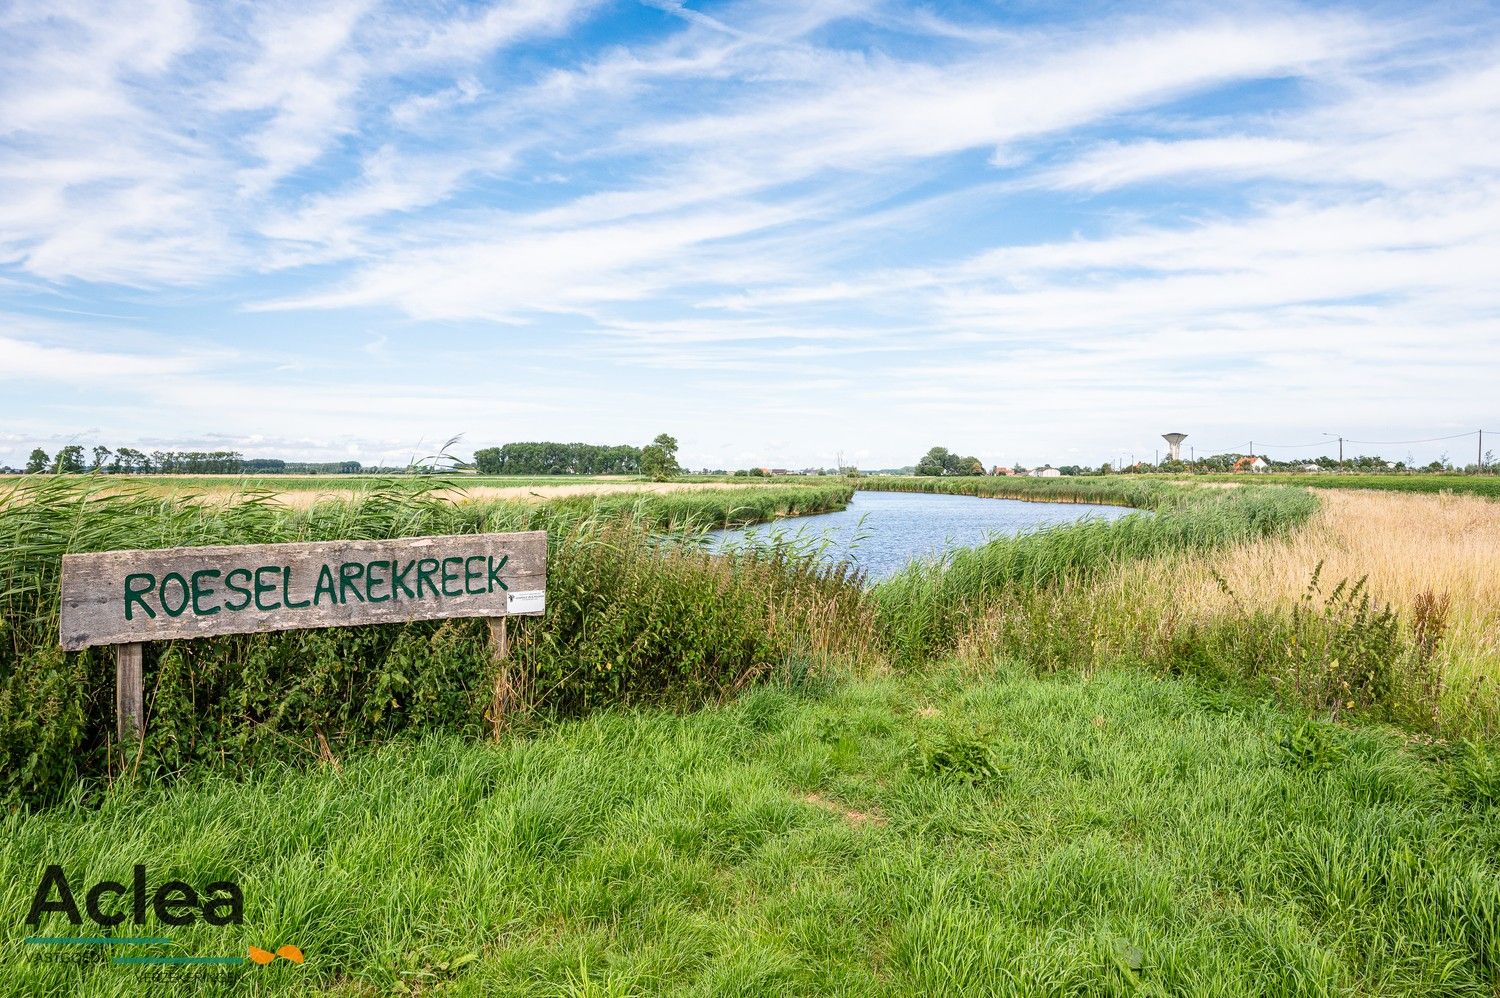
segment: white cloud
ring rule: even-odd
[[[667,4],[638,35],[602,39],[580,31],[596,4],[527,0],[422,8],[344,0],[314,9],[298,4],[6,7],[0,23],[0,299],[13,314],[52,306],[141,316],[128,330],[70,317],[75,335],[0,332],[0,376],[77,369],[81,384],[157,370],[161,422],[273,398],[277,416],[226,415],[236,439],[306,439],[309,421],[346,451],[361,432],[376,446],[405,433],[378,429],[397,404],[424,413],[421,434],[479,428],[503,409],[508,433],[599,435],[596,413],[630,411],[629,433],[689,422],[722,454],[757,452],[766,442],[879,434],[900,454],[937,433],[1045,434],[1072,448],[1111,425],[1183,412],[1203,426],[1341,413],[1386,419],[1396,398],[1413,422],[1476,417],[1499,337],[1500,53],[1490,26],[1274,6],[1229,15],[1137,12],[1007,23],[1003,12],[960,25],[926,9],[880,3],[726,4],[709,13]],[[64,390],[25,395],[34,419],[75,425],[106,402]],[[484,373],[499,355],[525,367],[525,394]]]
[[[118,385],[124,379],[154,379],[189,375],[208,367],[208,358],[174,352],[158,354],[132,353],[41,343],[9,336],[0,336],[0,381],[78,385]]]

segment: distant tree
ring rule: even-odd
[[[669,434],[659,434],[652,443],[641,449],[640,470],[654,481],[665,481],[681,473],[676,457],[678,442]]]
[[[103,445],[97,445],[92,448],[93,458],[92,470],[97,471],[102,471],[105,464],[112,452],[111,448]]]
[[[142,452],[133,448],[121,447],[116,451],[113,463],[113,470],[117,473],[143,473],[148,470],[148,460],[146,455]]]
[[[53,471],[61,474],[78,473],[85,470],[83,454],[85,449],[80,445],[68,445],[61,449],[54,460]]]
[[[961,456],[941,446],[931,448],[916,465],[915,474],[923,476],[937,476],[984,475],[984,467],[977,458]]]
[[[940,476],[945,474],[945,470],[954,457],[947,448],[939,446],[933,446],[918,462],[915,468],[915,474],[922,476]]]
[[[48,467],[50,459],[48,454],[40,448],[35,448],[30,454],[26,468],[26,473],[39,473],[45,471]]]

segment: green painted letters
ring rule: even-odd
[[[288,609],[299,609],[304,608],[310,605],[311,600],[305,600],[299,603],[293,602],[290,597],[290,592],[291,566],[282,566],[282,598],[285,605]]]
[[[251,575],[250,570],[245,568],[236,568],[227,573],[225,577],[225,583],[227,588],[242,596],[243,600],[237,604],[231,603],[227,601],[223,604],[224,608],[232,612],[238,612],[247,608],[251,604],[252,596],[249,586]],[[243,578],[243,584],[237,584],[235,580],[237,576]]]
[[[191,602],[194,615],[199,616],[207,616],[220,613],[220,607],[216,606],[206,609],[199,604],[201,600],[212,595],[217,591],[213,588],[202,585],[203,579],[218,578],[221,573],[216,569],[207,569],[194,572],[191,577]]]
[[[500,577],[500,570],[507,564],[509,555],[502,556],[498,562],[494,561],[493,557],[488,558],[488,569],[489,591],[493,592],[497,585],[503,591],[508,591],[508,586]]]
[[[483,568],[471,568],[471,563],[478,562],[483,565],[485,561],[485,556],[472,556],[464,559],[464,592],[471,595],[482,595],[487,591],[483,588],[477,589],[472,586],[477,581],[482,582],[484,578]]]
[[[389,601],[393,595],[389,593],[377,597],[373,595],[373,590],[376,585],[384,585],[387,581],[383,576],[377,577],[375,573],[376,567],[389,568],[392,563],[382,560],[368,562],[365,569],[365,597],[367,602],[378,603]]]
[[[156,615],[154,610],[146,603],[142,596],[154,589],[156,580],[154,575],[147,573],[133,573],[126,576],[124,582],[124,616],[127,621],[133,619],[132,602],[138,602],[149,618],[154,619]],[[132,580],[145,580],[144,588],[132,589]]]
[[[329,566],[325,564],[321,568],[313,599],[314,605],[320,605],[325,592],[330,603],[338,604],[339,600],[335,588],[334,578]]]
[[[164,612],[174,618],[181,615],[187,608],[190,601],[190,590],[188,582],[181,574],[173,572],[166,575],[161,581],[158,596],[159,602]],[[181,601],[174,610],[169,604],[167,597],[167,585],[175,579],[181,590]]]
[[[364,574],[364,567],[363,563],[342,563],[339,568],[340,590],[340,601],[346,604],[349,602],[349,595],[351,591],[357,601],[364,602],[364,597],[359,591],[356,580]]]
[[[404,567],[397,570],[394,561],[391,580],[392,592],[392,597],[396,599],[396,593],[398,589],[403,592],[410,598],[416,598],[416,594],[406,585],[406,578],[415,565],[416,561],[407,561]]]
[[[449,557],[442,560],[442,595],[451,597],[463,595],[462,589],[449,591],[449,582],[458,583],[459,575],[456,570],[449,572],[449,563],[463,565],[463,557]]]
[[[425,558],[418,561],[417,572],[417,599],[422,598],[424,583],[431,589],[434,596],[439,595],[439,591],[433,579],[440,565],[436,559]]]
[[[262,600],[262,595],[276,591],[276,582],[267,583],[262,581],[263,574],[267,572],[279,573],[279,566],[263,566],[256,569],[254,573],[254,600],[256,608],[261,611],[272,611],[281,607],[281,603],[265,604]]]

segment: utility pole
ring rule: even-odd
[[[1483,446],[1483,431],[1481,428],[1478,432],[1478,454],[1477,458],[1478,470],[1482,473],[1484,469]]]
[[[1322,435],[1327,436],[1336,436],[1338,443],[1339,465],[1342,466],[1343,462],[1343,446],[1344,438],[1339,435],[1325,431],[1324,431]]]

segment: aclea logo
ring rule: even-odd
[[[208,924],[218,926],[243,923],[243,896],[237,884],[230,881],[208,883],[201,892],[183,881],[166,881],[148,893],[146,867],[140,863],[134,866],[131,886],[108,880],[95,883],[83,894],[83,908],[81,913],[75,893],[62,867],[54,864],[47,867],[35,894],[26,922],[35,928],[46,914],[62,914],[74,925],[81,925],[83,913],[93,922],[104,927],[119,925],[129,917],[135,925],[146,924],[148,909],[163,925],[188,926],[200,917]]]

